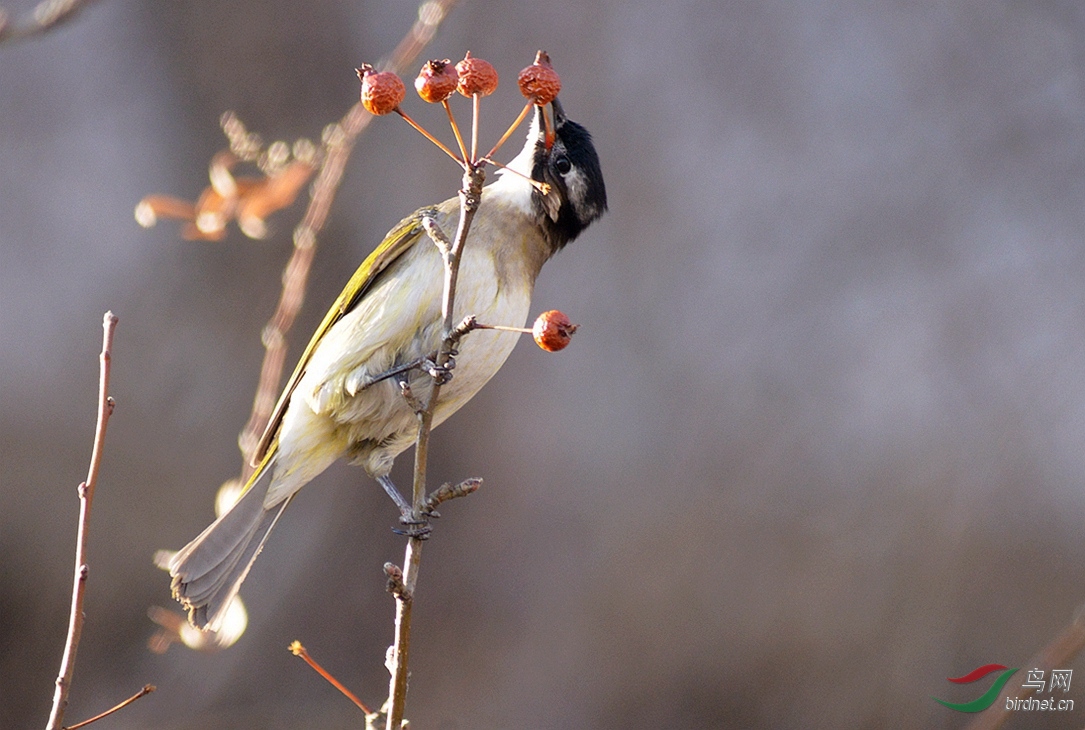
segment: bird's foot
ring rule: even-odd
[[[430,511],[425,509],[421,514],[416,516],[412,506],[400,492],[388,476],[381,476],[376,479],[396,504],[400,512],[399,522],[404,528],[393,528],[394,533],[425,540],[433,528],[429,525]]]
[[[452,379],[452,371],[455,367],[455,355],[458,354],[456,350],[451,350],[445,364],[438,364],[435,359],[429,358],[424,359],[421,364],[422,369],[426,372],[433,378],[436,385],[444,385]]]
[[[401,515],[399,522],[403,527],[401,528],[392,528],[392,531],[397,534],[426,541],[433,529],[429,522],[429,518],[426,514],[421,517],[415,517],[412,510],[406,513]]]

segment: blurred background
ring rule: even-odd
[[[533,311],[560,308],[583,326],[570,349],[549,356],[525,340],[488,388],[436,433],[431,480],[486,479],[478,495],[448,505],[424,556],[415,620],[409,717],[416,728],[962,727],[968,718],[931,700],[970,701],[984,690],[945,682],[985,663],[1024,667],[1085,602],[1085,12],[1081,2],[711,2],[461,0],[422,57],[459,59],[467,49],[496,64],[503,84],[484,105],[483,140],[494,140],[521,107],[514,76],[543,47],[563,77],[565,110],[595,133],[612,211],[543,270]],[[215,490],[241,468],[236,436],[248,417],[263,351],[260,340],[307,196],[271,217],[267,240],[182,241],[177,223],[139,228],[132,209],[149,192],[194,199],[207,184],[208,160],[226,144],[217,121],[229,109],[267,140],[319,137],[358,97],[354,66],[386,56],[417,17],[415,0],[217,2],[108,0],[45,36],[0,47],[0,728],[42,727],[47,717],[67,623],[79,484],[91,453],[103,311],[117,313],[112,393],[117,402],[92,518],[87,618],[67,720],[83,720],[153,682],[159,691],[108,720],[110,728],[348,728],[362,725],[358,711],[285,649],[294,638],[370,704],[384,700],[394,609],[380,567],[403,556],[393,505],[359,468],[334,466],[296,499],[243,588],[251,626],[236,646],[212,655],[177,647],[152,655],[148,606],[172,606],[167,577],[150,562],[155,549],[181,547],[211,521]],[[399,120],[380,119],[359,139],[319,248],[288,368],[357,264],[403,214],[456,193],[458,169]],[[1073,713],[1014,713],[1009,727],[1085,726],[1085,675],[1072,683]],[[410,95],[407,110],[449,140],[441,111]],[[409,452],[396,470],[406,484]]]

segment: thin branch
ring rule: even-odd
[[[309,206],[294,233],[294,250],[284,270],[282,293],[275,312],[263,330],[265,353],[251,415],[239,438],[243,458],[242,477],[246,480],[252,473],[251,457],[267,424],[278,395],[286,356],[287,338],[303,302],[318,237],[327,220],[332,202],[339,188],[345,167],[357,138],[374,118],[357,102],[333,128],[326,140],[327,149],[313,185]],[[388,62],[379,64],[382,69],[403,73],[434,36],[438,27],[457,0],[428,0],[419,6],[418,19],[393,52]]]
[[[498,141],[483,158],[489,160],[509,138],[527,115],[534,105],[533,101],[529,101],[518,116]]]
[[[386,730],[398,730],[401,726],[406,701],[413,601],[420,568],[423,541],[422,537],[410,536],[404,557],[403,588],[396,601],[395,641],[390,659],[392,672],[390,683],[388,713]],[[461,256],[472,221],[480,203],[482,187],[485,177],[485,163],[472,163],[466,166],[460,193],[460,214],[456,234],[451,248],[442,247],[445,269],[442,304],[443,336],[435,361],[438,367],[446,366],[456,343],[456,328],[453,320],[457,281]],[[435,408],[439,398],[441,387],[439,381],[435,380],[426,407],[418,414],[419,428],[415,450],[415,463],[412,502],[415,519],[422,519],[427,507],[426,478],[429,440]]]
[[[100,376],[97,421],[92,453],[87,479],[78,488],[80,506],[71,610],[66,643],[59,673],[47,730],[60,730],[68,700],[75,664],[76,656],[84,621],[83,606],[88,573],[87,558],[87,542],[90,514],[104,448],[104,441],[109,418],[114,408],[114,400],[108,395],[113,335],[118,319],[112,312],[106,312],[103,321],[103,345],[100,357]]]
[[[368,716],[376,713],[366,705],[344,685],[312,658],[300,641],[296,640],[289,645],[288,649],[295,655],[303,659],[309,666],[350,700]]]
[[[27,19],[17,25],[11,24],[7,17],[7,13],[0,9],[0,42],[5,42],[19,40],[42,34],[55,28],[70,20],[83,8],[90,4],[93,0],[42,0],[33,10]]]
[[[480,102],[481,97],[477,93],[472,95],[473,112],[472,117],[471,161],[474,163],[478,161],[477,155],[479,130]]]
[[[453,114],[451,107],[447,99],[444,99],[442,104],[448,116],[451,127],[455,136],[461,153],[462,159],[468,159],[468,153],[458,125]]]
[[[64,730],[78,730],[106,717],[118,711],[131,704],[150,693],[156,691],[156,686],[148,684],[143,687],[139,692],[106,711],[86,720],[71,726],[67,726]]]
[[[431,517],[440,517],[435,508],[446,501],[467,496],[478,490],[483,480],[479,478],[469,478],[457,484],[446,483],[429,495],[425,503],[424,512]]]
[[[401,116],[404,120],[436,146],[444,152],[457,163],[462,165],[463,161],[451,150],[412,118],[405,112],[401,108],[397,107],[394,111]]]

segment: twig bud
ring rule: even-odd
[[[403,572],[398,566],[390,562],[384,563],[384,569],[387,579],[387,591],[395,597],[405,601],[410,601],[410,593],[405,586]]]

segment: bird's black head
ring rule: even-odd
[[[550,186],[549,192],[545,195],[536,189],[533,193],[533,203],[540,216],[541,223],[555,251],[574,239],[589,225],[607,210],[606,191],[598,156],[589,133],[584,127],[566,118],[561,104],[555,99],[551,104],[553,111],[553,124],[549,131],[544,119],[545,107],[536,107],[532,126],[537,135],[531,177]]]

